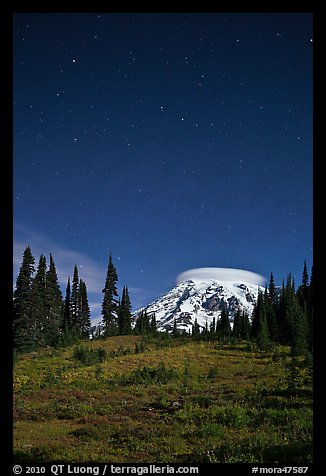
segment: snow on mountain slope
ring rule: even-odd
[[[240,270],[225,269],[226,273],[222,274],[223,268],[203,268],[183,274],[179,277],[193,277],[182,282],[160,298],[133,313],[133,318],[137,318],[141,311],[146,311],[150,315],[155,313],[158,330],[172,330],[175,321],[178,329],[188,331],[192,329],[195,319],[202,328],[211,323],[215,317],[216,321],[220,316],[223,309],[228,310],[231,323],[238,309],[246,311],[250,317],[259,291],[265,289],[257,283],[262,283],[263,278],[256,274]],[[213,280],[207,276],[214,276]],[[224,275],[228,281],[223,280]],[[246,278],[249,282],[245,282]]]

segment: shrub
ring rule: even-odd
[[[215,363],[209,370],[207,376],[210,379],[216,379],[219,375],[219,368]]]
[[[234,407],[219,409],[216,413],[216,418],[217,422],[222,424],[226,426],[237,428],[241,428],[245,427],[249,424],[250,418],[245,407],[236,406]]]
[[[141,369],[137,369],[132,372],[124,381],[124,383],[129,384],[143,384],[160,383],[164,384],[176,377],[176,372],[172,369],[166,368],[164,363],[161,362],[157,367],[153,367],[145,366]]]
[[[139,341],[141,342],[136,342],[135,347],[135,351],[136,355],[138,353],[144,352],[145,348],[145,343],[144,345],[143,341]]]
[[[192,400],[193,402],[203,408],[207,408],[211,406],[212,404],[212,400],[210,397],[203,395],[199,395],[192,398]]]
[[[78,361],[85,365],[93,365],[97,363],[102,363],[107,357],[107,352],[104,347],[100,347],[96,349],[90,349],[82,345],[78,346],[74,349],[73,358]]]
[[[223,437],[224,435],[224,429],[222,425],[214,423],[204,423],[206,424],[202,424],[196,431],[196,434],[201,437],[204,438],[212,436],[215,437]]]

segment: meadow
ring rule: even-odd
[[[292,359],[289,347],[277,346],[267,352],[260,352],[251,344],[218,345],[216,341],[208,342],[162,335],[157,337],[119,336],[76,344],[66,348],[44,348],[38,351],[22,355],[14,362],[14,463],[38,462],[171,463],[263,463],[305,464],[313,462],[312,447],[312,368],[301,358]]]

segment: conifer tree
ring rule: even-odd
[[[85,339],[89,338],[91,325],[90,313],[90,309],[88,301],[87,290],[86,284],[81,278],[79,282],[78,306],[78,333],[80,337]]]
[[[210,328],[209,332],[211,336],[211,337],[215,337],[216,335],[216,319],[214,315],[213,318],[213,319],[210,325]]]
[[[70,277],[68,277],[65,296],[63,307],[63,329],[64,331],[68,331],[72,329],[72,321],[71,300],[71,292],[70,281]]]
[[[260,309],[260,313],[258,323],[258,329],[256,339],[257,345],[260,350],[267,350],[270,342],[266,317],[266,310],[264,306]]]
[[[46,290],[47,286],[47,272],[46,257],[41,253],[39,260],[37,270],[34,278],[32,282],[32,289],[35,295],[34,300],[34,305],[37,305],[38,307],[45,308],[46,304],[47,296]],[[39,307],[37,301],[39,301]],[[43,310],[44,315],[45,310]]]
[[[121,301],[118,312],[118,326],[119,334],[122,335],[129,335],[131,332],[131,304],[129,296],[128,287],[124,287],[123,289]]]
[[[179,335],[179,330],[178,332],[177,326],[176,319],[174,319],[172,333],[173,336],[176,337]]]
[[[35,259],[32,254],[30,246],[27,246],[24,252],[21,266],[17,277],[15,290],[13,296],[13,332],[14,348],[21,350],[29,350],[35,345],[37,329],[33,320],[34,307],[32,291],[32,286]]]
[[[292,326],[291,331],[291,347],[292,355],[296,356],[301,355],[305,355],[309,348],[309,332],[308,328],[307,315],[305,311],[301,307],[298,302],[295,302],[291,310],[292,314],[291,319]]]
[[[193,325],[192,328],[192,336],[195,340],[200,339],[201,335],[200,331],[200,327],[198,323],[197,319],[196,317]]]
[[[249,318],[247,313],[243,310],[241,314],[241,321],[240,330],[241,328],[240,334],[241,338],[245,340],[248,340],[250,336],[250,323]]]
[[[154,312],[153,314],[150,321],[150,332],[153,336],[154,335],[157,333],[157,329],[156,316]]]
[[[299,303],[302,309],[306,309],[306,311],[308,307],[309,295],[309,278],[307,270],[306,259],[304,262],[304,266],[302,274],[302,282],[301,286],[299,286],[297,293],[299,299]]]
[[[219,325],[219,337],[220,337],[222,341],[226,341],[230,338],[231,334],[231,329],[228,311],[224,308],[221,313]]]
[[[62,326],[62,312],[61,314],[62,306],[62,295],[59,284],[55,264],[52,256],[50,253],[49,268],[46,277],[46,314],[44,324],[44,331],[46,343],[50,345],[56,344],[59,340],[60,330]]]
[[[292,343],[292,336],[294,321],[294,317],[297,309],[296,306],[296,299],[294,283],[294,279],[290,273],[288,273],[287,280],[285,288],[284,303],[285,313],[284,317],[285,319],[286,339],[286,343]]]
[[[266,314],[266,318],[269,336],[271,341],[276,342],[278,339],[278,334],[279,332],[277,322],[277,302],[276,291],[273,274],[271,272],[268,290],[268,294],[266,293],[264,298],[265,302]]]
[[[150,333],[151,333],[151,325],[148,314],[147,314],[146,310],[145,310],[140,313],[140,314],[137,319],[134,330],[134,333],[138,335],[144,335]]]
[[[44,330],[46,316],[47,314],[47,274],[46,257],[41,254],[39,260],[37,270],[34,278],[32,282],[32,289],[33,309],[34,307],[33,316],[33,324],[35,332],[35,344],[40,346],[45,345],[46,342]]]
[[[118,305],[117,295],[118,296],[116,284],[118,280],[117,272],[112,260],[111,252],[109,256],[109,261],[106,278],[104,289],[102,291],[104,294],[102,305],[102,313],[104,328],[104,332],[105,336],[116,335],[118,331],[117,323]]]
[[[277,316],[278,342],[282,344],[289,343],[289,330],[287,325],[286,314],[287,307],[286,296],[285,286],[284,279],[283,279],[282,283],[281,294],[280,292],[278,311]]]
[[[254,340],[257,338],[259,326],[259,322],[262,310],[263,304],[263,295],[261,291],[259,289],[258,293],[257,300],[254,306],[252,314],[251,329],[251,336]]]
[[[264,294],[259,290],[257,301],[254,307],[252,320],[251,333],[252,338],[256,341],[258,346],[260,350],[266,350],[268,346],[270,341],[268,331],[267,321],[266,317],[267,297],[267,292],[266,289]]]
[[[240,309],[237,309],[236,314],[234,318],[233,325],[232,334],[235,338],[239,339],[242,338],[241,319],[241,313]]]
[[[77,331],[78,329],[78,323],[79,319],[78,312],[78,307],[79,285],[79,279],[78,268],[75,264],[74,268],[72,284],[71,293],[71,327],[76,329]]]

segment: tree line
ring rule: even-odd
[[[68,276],[65,297],[61,293],[54,261],[50,253],[48,269],[45,255],[40,256],[36,272],[34,267],[35,259],[28,245],[24,252],[22,262],[16,282],[13,299],[13,322],[14,348],[20,351],[26,351],[45,346],[67,345],[79,339],[86,339],[90,338],[91,322],[86,283],[79,277],[77,264],[74,268],[72,282]],[[259,291],[251,319],[245,311],[239,309],[236,313],[232,328],[227,310],[223,309],[218,320],[214,317],[211,324],[202,329],[195,318],[191,333],[180,332],[175,321],[171,332],[173,336],[192,336],[195,340],[208,339],[217,339],[222,343],[245,340],[255,342],[261,350],[266,350],[274,343],[291,345],[293,355],[299,355],[312,351],[313,285],[313,273],[309,279],[306,262],[304,262],[301,285],[296,289],[292,275],[288,274],[287,279],[279,290],[275,285],[272,272],[269,282],[264,291]],[[100,336],[108,336],[135,334],[142,335],[154,335],[158,332],[155,314],[149,316],[145,310],[138,315],[134,327],[131,323],[132,309],[128,288],[124,285],[120,299],[117,290],[118,275],[110,253],[103,293],[102,310],[101,308],[103,330]]]
[[[276,288],[272,272],[269,281],[264,291],[259,291],[250,321],[245,311],[239,309],[235,315],[232,328],[227,310],[223,309],[219,320],[214,320],[202,330],[195,319],[191,334],[195,339],[210,339],[215,338],[224,343],[244,340],[254,342],[262,350],[267,350],[274,344],[291,345],[292,355],[304,355],[312,352],[313,346],[313,272],[309,278],[305,260],[302,275],[301,283],[296,290],[293,276],[289,273],[286,280],[282,284],[281,288]],[[181,335],[174,322],[173,335]]]
[[[46,257],[42,254],[39,259],[37,269],[35,270],[35,259],[28,245],[23,254],[22,263],[17,278],[13,298],[13,337],[14,349],[21,351],[28,351],[40,347],[47,346],[68,345],[79,339],[89,339],[91,328],[90,309],[85,281],[79,277],[77,264],[74,267],[72,280],[68,277],[65,294],[63,298],[59,283],[56,269],[52,253],[49,257],[49,267],[47,268]],[[121,299],[119,298],[117,288],[118,275],[110,252],[105,284],[102,291],[104,295],[102,305],[103,333],[104,337],[130,334],[132,330],[131,321],[131,303],[127,286],[123,287]]]

